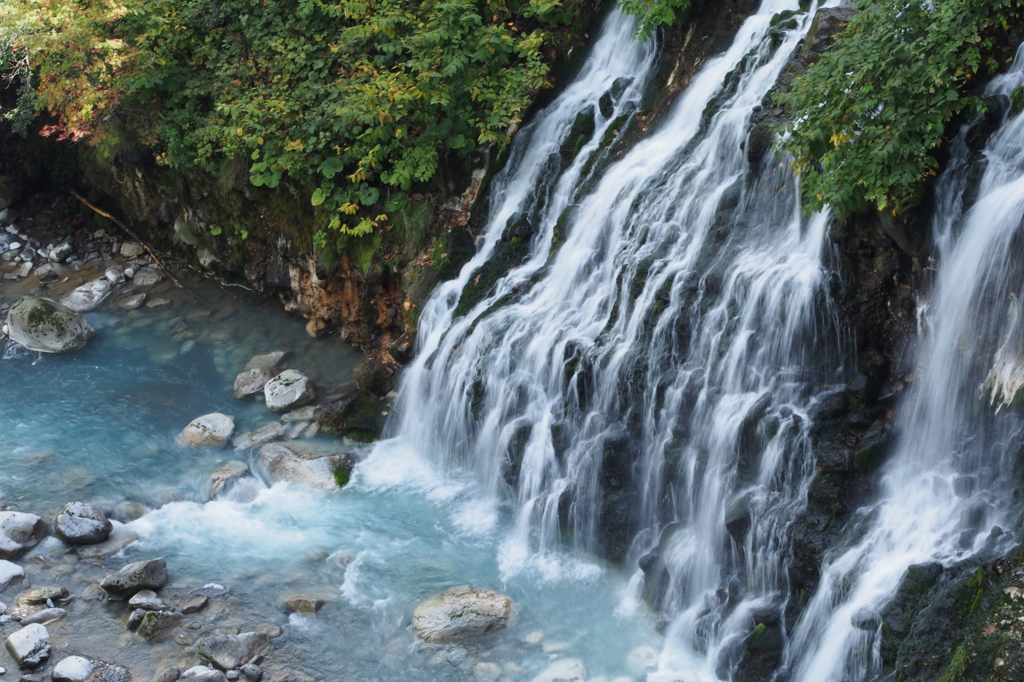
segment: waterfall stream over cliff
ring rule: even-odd
[[[622,608],[634,608],[645,588],[668,620],[665,645],[653,680],[728,678],[757,614],[782,614],[786,598],[787,526],[804,504],[814,468],[807,413],[819,393],[844,378],[842,337],[823,286],[826,214],[800,217],[795,179],[783,162],[752,168],[743,149],[750,121],[806,30],[814,11],[798,15],[797,27],[769,37],[770,19],[798,3],[768,0],[743,25],[730,49],[705,64],[656,131],[592,179],[583,171],[610,121],[626,112],[643,83],[649,53],[622,40],[629,32],[615,16],[580,78],[520,138],[493,192],[491,214],[477,255],[455,279],[437,290],[421,317],[418,359],[405,372],[390,447],[411,447],[454,471],[472,471],[483,490],[473,512],[481,518],[505,519],[510,526],[499,553],[503,576],[532,573],[555,581],[572,567],[565,558],[564,538],[580,549],[602,552],[616,535],[634,575]],[[525,224],[531,232],[528,254],[497,281],[484,298],[455,313],[500,239]],[[596,116],[596,132],[570,166],[561,169],[555,153],[581,112]],[[599,101],[609,87],[617,100],[614,112]]]
[[[985,595],[977,587],[964,606],[963,583],[1010,556],[1020,581],[1007,598],[1024,599],[1024,561],[1016,554],[1021,525],[1024,361],[1024,243],[1024,114],[1024,54],[983,93],[992,110],[960,130],[930,191],[931,261],[879,229],[801,210],[799,178],[766,142],[785,115],[771,97],[810,64],[816,12],[835,28],[852,15],[841,0],[762,0],[725,43],[707,40],[701,60],[680,47],[635,39],[636,21],[614,9],[608,13],[574,76],[517,133],[468,224],[452,226],[415,201],[448,234],[417,256],[431,283],[452,272],[433,260],[456,231],[476,237],[474,255],[416,311],[416,352],[403,368],[396,392],[351,381],[362,354],[325,336],[310,336],[274,302],[220,288],[180,271],[192,294],[160,274],[139,246],[128,276],[120,236],[78,232],[79,257],[57,261],[3,210],[0,255],[13,276],[0,280],[0,312],[27,295],[61,298],[87,280],[105,286],[109,300],[85,312],[98,334],[73,354],[37,354],[10,340],[0,350],[0,512],[28,512],[51,522],[72,499],[86,501],[112,520],[110,539],[87,545],[44,534],[11,558],[24,567],[24,585],[0,589],[0,639],[33,616],[17,592],[53,583],[72,592],[48,627],[56,658],[78,651],[132,668],[134,679],[172,681],[197,661],[200,639],[254,632],[274,638],[260,675],[273,682],[380,680],[432,682],[894,682],[896,653],[918,610],[893,611],[913,575],[941,576],[918,590],[962,605],[966,622]],[[855,388],[868,373],[854,308],[875,305],[859,295],[851,256],[884,259],[856,241],[885,244],[918,279],[918,334],[902,340],[912,361],[884,376],[905,394]],[[468,584],[515,605],[498,624],[447,640],[424,637],[412,614],[440,592]],[[131,610],[96,587],[123,564],[160,556],[171,578],[155,598],[171,624],[151,638],[130,633]],[[272,412],[263,386],[286,368],[304,372],[317,394]],[[179,434],[202,413],[229,414],[235,431],[214,447],[190,447]],[[361,399],[380,441],[356,442],[323,424]],[[232,395],[237,378],[255,369],[266,373],[253,395]],[[359,365],[392,371],[387,351]],[[312,277],[328,292],[331,281],[311,256]],[[249,364],[275,349],[283,353],[266,367]],[[197,611],[184,610],[197,594],[211,597]],[[940,679],[931,667],[910,679]],[[1024,637],[1024,609],[1012,624]],[[398,308],[407,292],[392,282]]]
[[[846,547],[840,547],[823,568],[822,584],[798,625],[792,648],[793,678],[807,682],[874,679],[880,671],[881,612],[887,606],[911,565],[938,562],[949,565],[977,553],[995,554],[1013,543],[1012,534],[1003,531],[1020,523],[1010,504],[1014,454],[1020,446],[1022,422],[1011,412],[994,409],[1011,401],[1018,387],[1022,364],[1019,327],[1022,270],[1016,257],[1024,208],[1024,116],[1008,120],[989,142],[985,152],[985,169],[975,204],[965,208],[963,198],[967,186],[965,129],[954,148],[954,156],[935,191],[939,201],[933,219],[938,262],[935,289],[923,313],[925,327],[913,389],[897,410],[899,433],[895,451],[883,477],[881,501],[861,510]],[[1024,82],[1024,63],[1019,56],[1011,72],[989,85],[988,96],[1007,96]]]

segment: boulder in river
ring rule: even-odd
[[[316,409],[316,421],[322,431],[330,435],[338,437],[348,437],[359,442],[371,442],[379,438],[385,424],[387,407],[380,399],[367,391],[357,390]]]
[[[168,578],[164,558],[157,558],[132,563],[127,565],[117,572],[106,577],[101,583],[101,587],[113,596],[124,598],[130,597],[142,589],[149,589],[156,590],[166,585]]]
[[[60,302],[70,310],[81,313],[93,311],[101,305],[111,293],[112,284],[105,276],[78,287],[63,297]]]
[[[478,636],[501,630],[507,627],[513,608],[512,600],[508,596],[492,590],[466,585],[462,585],[448,589],[425,600],[414,611],[412,622],[418,636],[429,643]]]
[[[100,513],[95,507],[79,502],[73,502],[66,505],[56,517],[54,525],[55,534],[62,540],[71,544],[95,544],[105,541],[110,535],[113,529],[111,522]]]
[[[353,381],[358,388],[379,396],[385,396],[394,386],[396,379],[393,371],[379,359],[373,358],[368,358],[356,366],[353,371]]]
[[[95,333],[83,316],[50,299],[31,296],[24,296],[9,311],[7,321],[10,339],[33,351],[51,353],[59,353],[77,350],[85,346]]]
[[[238,635],[216,636],[204,637],[197,642],[197,648],[200,658],[211,663],[216,667],[222,670],[233,670],[248,662],[256,656],[265,652],[269,645],[270,639],[266,634],[259,632],[246,632]]]
[[[216,496],[232,485],[236,481],[248,475],[249,471],[249,466],[244,462],[234,460],[226,463],[211,474],[210,484],[211,488],[211,495]]]
[[[20,565],[4,560],[0,560],[0,594],[8,589],[19,584],[24,580],[25,574],[24,570]]]
[[[12,559],[16,558],[36,545],[48,535],[48,528],[45,522],[38,516],[21,512],[8,511],[0,513],[0,559]]]
[[[146,640],[152,640],[158,637],[162,633],[178,624],[181,619],[181,614],[173,611],[154,610],[152,611],[146,611],[141,620],[136,631],[139,636]]]
[[[279,373],[277,370],[260,368],[247,369],[237,375],[233,385],[232,395],[236,399],[242,399],[248,396],[264,392],[265,387],[268,381],[275,377]]]
[[[18,606],[36,606],[44,604],[48,602],[63,601],[69,598],[69,592],[66,588],[59,586],[46,585],[30,588],[19,594],[16,602]]]
[[[192,447],[200,447],[204,446],[221,447],[226,445],[234,431],[234,421],[233,417],[219,413],[211,413],[198,418],[189,423],[178,436],[179,443]]]
[[[289,369],[281,373],[267,382],[264,388],[264,394],[267,408],[276,412],[285,412],[302,406],[314,400],[316,395],[313,384],[306,375],[296,370]]]
[[[6,641],[6,648],[11,657],[20,668],[27,669],[36,667],[49,657],[51,650],[48,630],[42,624],[31,624],[11,634]]]
[[[261,447],[258,460],[270,479],[311,485],[325,489],[335,489],[347,482],[350,470],[355,463],[355,458],[351,453],[341,452],[333,452],[300,443],[292,443],[286,444],[272,443]],[[339,477],[339,471],[344,473]]]

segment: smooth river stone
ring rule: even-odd
[[[228,462],[220,467],[211,474],[210,484],[212,497],[218,495],[237,481],[248,475],[249,471],[248,463],[235,460]]]
[[[226,445],[234,431],[234,421],[233,417],[219,413],[211,413],[193,420],[178,436],[179,443],[192,447],[201,447],[205,446],[222,447]]]
[[[508,596],[492,590],[466,585],[462,585],[448,589],[425,600],[414,611],[412,622],[418,636],[425,641],[434,642],[478,636],[501,630],[507,627],[513,608],[512,600]]]
[[[54,524],[55,534],[62,540],[71,544],[95,544],[105,541],[110,535],[113,529],[111,522],[106,518],[95,507],[79,502],[73,502],[66,505],[57,516]]]
[[[24,580],[25,574],[24,570],[20,565],[4,560],[0,560],[0,594],[10,588],[19,584]]]
[[[80,656],[69,656],[58,663],[54,668],[52,674],[54,682],[86,682],[89,678],[95,668],[95,664],[90,660]]]
[[[96,333],[83,316],[50,299],[30,296],[24,296],[9,311],[7,320],[9,335],[12,340],[33,351],[49,353],[61,353],[82,349]]]
[[[0,559],[14,559],[39,543],[48,533],[48,528],[45,522],[39,517],[28,513],[8,511],[0,513]]]
[[[106,577],[101,583],[101,587],[112,595],[123,597],[129,597],[141,590],[146,589],[156,590],[167,584],[168,578],[164,558],[157,558],[131,563],[124,567],[119,571]]]
[[[264,369],[268,370],[273,368],[287,355],[287,351],[279,350],[252,357],[245,366],[243,370],[258,369]]]
[[[204,637],[197,642],[197,648],[200,658],[211,663],[216,667],[222,670],[233,670],[248,662],[256,656],[266,651],[269,646],[270,639],[266,634],[259,632],[249,632],[236,635]]]
[[[7,651],[18,666],[24,669],[36,667],[40,664],[49,656],[51,649],[49,641],[49,634],[45,626],[38,624],[31,624],[11,634],[7,639],[6,644]]]
[[[93,311],[101,305],[111,293],[112,284],[105,276],[78,287],[61,299],[61,303],[70,310],[81,313]]]
[[[267,408],[275,412],[286,412],[307,404],[315,399],[315,390],[313,384],[306,375],[296,370],[288,369],[267,382],[264,388],[264,394]]]
[[[271,422],[251,431],[240,435],[234,438],[232,442],[234,448],[241,450],[255,448],[270,442],[282,439],[285,435],[285,426],[279,422]]]
[[[278,372],[272,369],[256,368],[245,370],[237,375],[233,385],[232,395],[236,399],[242,399],[250,395],[258,394],[263,392],[267,382],[275,376]]]

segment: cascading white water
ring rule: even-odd
[[[926,562],[953,563],[999,544],[997,527],[1008,523],[1006,487],[1013,454],[1020,443],[1020,420],[1007,411],[998,415],[990,403],[1009,402],[1024,365],[1016,329],[1024,270],[1019,264],[1020,228],[1024,210],[1024,115],[1006,122],[989,142],[985,154],[986,167],[975,205],[965,212],[962,199],[968,180],[963,166],[968,152],[962,134],[949,169],[938,184],[934,228],[938,253],[938,279],[925,316],[927,322],[913,388],[896,413],[900,434],[883,479],[884,493],[876,508],[862,510],[864,534],[825,565],[819,588],[798,624],[792,647],[792,667],[782,678],[814,682],[873,680],[880,672],[881,621],[876,616],[890,602],[911,565]],[[989,85],[988,96],[1005,96],[1024,82],[1024,60],[1019,56],[1012,70]]]
[[[800,217],[795,179],[784,163],[753,169],[744,150],[752,118],[811,22],[817,3],[789,31],[771,30],[775,14],[798,10],[797,0],[764,0],[725,53],[711,59],[682,94],[659,129],[592,178],[590,168],[602,162],[602,142],[635,107],[654,59],[653,47],[631,40],[632,23],[612,15],[581,75],[516,141],[507,168],[494,182],[491,213],[477,253],[456,279],[440,286],[420,316],[418,357],[405,372],[388,448],[405,447],[475,473],[493,510],[506,512],[512,525],[499,557],[505,575],[529,571],[557,577],[566,532],[580,548],[601,551],[619,535],[619,552],[636,566],[634,602],[645,579],[653,582],[668,623],[667,644],[651,681],[728,677],[757,611],[781,613],[787,591],[784,566],[787,526],[803,506],[813,469],[808,433],[815,392],[838,377],[839,341],[823,286],[822,250],[828,216]],[[511,230],[525,224],[533,235],[527,252],[474,306],[462,302]],[[594,116],[594,131],[572,163],[563,168],[558,155],[580,115]]]

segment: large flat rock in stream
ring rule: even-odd
[[[323,445],[315,441],[294,441],[287,444],[279,443],[271,443],[263,446],[259,452],[259,462],[269,479],[310,485],[324,489],[336,489],[338,485],[336,473],[340,468],[346,470],[343,480],[347,480],[347,475],[356,461],[353,453],[340,451],[330,445]]]
[[[414,612],[412,622],[417,635],[425,641],[434,642],[462,639],[479,636],[505,629],[513,612],[512,598],[493,590],[462,584],[430,597],[418,605]]]

